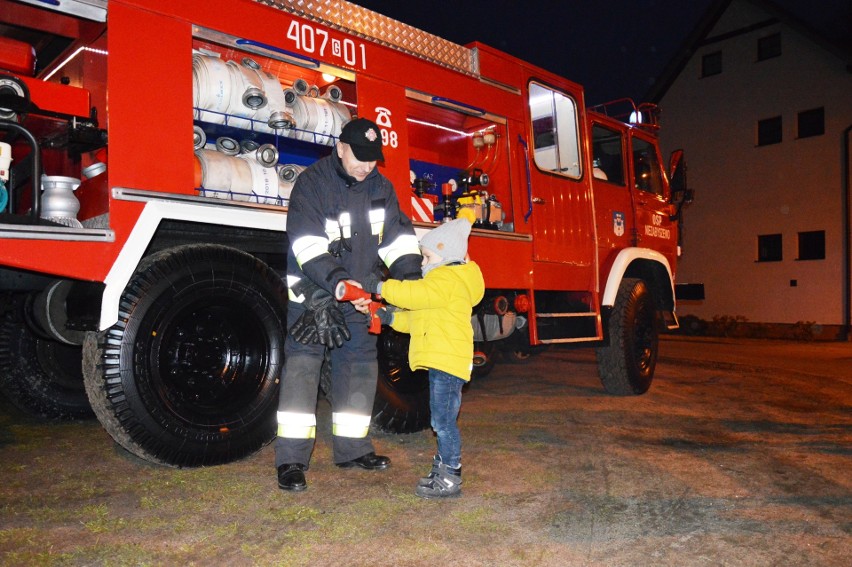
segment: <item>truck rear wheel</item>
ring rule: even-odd
[[[74,419],[91,418],[93,414],[84,387],[82,369],[82,352],[79,346],[65,344],[39,336],[33,332],[25,322],[23,312],[23,302],[17,303],[5,314],[0,322],[0,390],[16,407],[29,414],[48,419]]]
[[[199,466],[226,463],[250,455],[273,438],[279,376],[284,360],[283,348],[286,294],[280,277],[256,258],[231,248],[211,245],[187,245],[156,253],[142,262],[121,296],[118,322],[95,339],[85,341],[84,370],[86,386],[94,411],[106,429],[121,446],[143,459],[172,466]]]
[[[608,323],[609,346],[596,349],[599,375],[605,390],[612,395],[640,395],[649,389],[653,376],[657,359],[659,337],[656,322],[656,311],[652,294],[644,281],[640,279],[624,278],[620,284],[613,309],[610,315]]]
[[[422,370],[412,371],[409,366],[408,354],[409,336],[395,331],[384,326],[378,340],[378,357],[379,371],[373,415],[373,424],[381,430],[393,433],[410,433],[422,430],[430,426],[429,391],[428,371]]]
[[[481,379],[487,376],[493,369],[496,363],[496,357],[498,354],[497,342],[493,341],[475,341],[473,346],[474,350],[474,364],[471,373],[472,379]]]

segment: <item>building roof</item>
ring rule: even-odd
[[[797,1],[741,0],[752,4],[770,13],[773,23],[779,22],[785,24],[823,48],[846,62],[848,71],[852,74],[852,14],[848,3],[838,2],[826,2],[829,12],[836,12],[836,19],[824,18],[819,22],[806,17],[802,3]],[[715,0],[709,7],[693,31],[688,35],[683,44],[663,70],[643,99],[658,104],[699,48],[707,43],[708,36],[724,13],[735,0]],[[833,21],[838,27],[829,27],[828,21]],[[814,6],[810,6],[810,11],[815,12]],[[782,2],[791,6],[782,6]],[[825,9],[821,13],[825,17]]]

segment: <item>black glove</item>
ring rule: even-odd
[[[337,302],[329,295],[329,303],[315,311],[315,318],[319,343],[331,348],[342,346],[345,341],[351,339],[351,334],[346,324],[344,315]]]
[[[305,345],[319,342],[318,338],[317,327],[314,315],[314,311],[307,310],[303,312],[289,330],[290,335],[298,342]]]
[[[351,339],[351,334],[346,324],[344,316],[337,301],[328,292],[312,283],[304,292],[305,298],[304,305],[306,310],[297,320],[289,330],[290,334],[301,344],[319,343],[330,348],[341,347],[345,340]]]

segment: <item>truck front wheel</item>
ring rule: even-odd
[[[208,245],[185,245],[154,254],[142,262],[121,296],[118,322],[95,339],[93,332],[84,346],[84,373],[86,388],[95,413],[112,437],[128,451],[148,461],[174,466],[196,466],[220,464],[240,459],[258,450],[274,436],[279,374],[284,362],[283,346],[286,296],[281,278],[263,263],[248,254],[227,247]]]
[[[609,345],[598,349],[596,353],[600,378],[605,390],[612,395],[638,395],[647,391],[651,384],[657,359],[659,338],[655,307],[652,295],[644,280],[625,277],[620,284],[613,309],[608,319],[608,329]]]

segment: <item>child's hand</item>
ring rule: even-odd
[[[393,321],[394,317],[393,311],[385,307],[381,307],[383,308],[378,309],[376,313],[377,317],[381,320],[382,325],[391,325]]]
[[[379,288],[381,281],[382,281],[380,277],[374,274],[370,274],[362,280],[362,288],[366,291],[370,293],[379,293]]]

